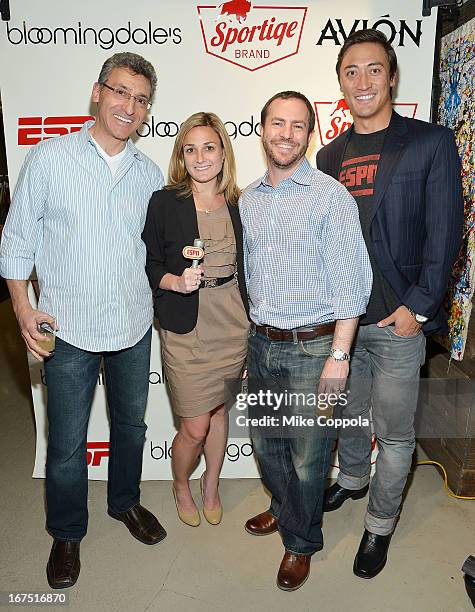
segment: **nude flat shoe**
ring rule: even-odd
[[[213,525],[217,525],[221,522],[223,514],[223,509],[221,504],[215,509],[209,509],[205,507],[204,502],[204,481],[205,473],[204,471],[200,478],[200,483],[201,495],[203,503],[203,514],[206,518],[207,522]]]
[[[172,489],[176,507],[178,516],[182,522],[190,526],[195,527],[199,526],[201,522],[201,518],[198,509],[194,512],[184,512],[180,509],[177,500],[176,491],[174,485],[172,485]]]

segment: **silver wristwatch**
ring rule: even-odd
[[[412,316],[413,316],[418,323],[422,324],[426,323],[429,319],[429,318],[423,315],[415,313],[415,311],[408,307],[407,307]]]
[[[337,361],[350,361],[350,355],[342,350],[338,348],[332,348],[330,351],[330,356],[334,358]]]

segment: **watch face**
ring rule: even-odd
[[[332,349],[331,353],[330,353],[332,357],[336,360],[341,361],[347,360],[349,359],[349,355],[344,352],[343,350],[339,349]]]

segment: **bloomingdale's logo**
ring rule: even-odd
[[[166,380],[165,373],[162,365],[161,371],[153,370],[149,372],[149,385],[164,385]],[[97,382],[97,386],[106,386],[104,369],[105,368],[101,367],[98,374]],[[44,371],[41,367],[39,371],[40,376],[40,380],[42,385],[47,387],[46,376]]]
[[[243,458],[247,458],[253,455],[253,446],[251,442],[238,443],[228,443],[225,450],[225,459],[232,463],[238,462]],[[164,440],[161,444],[154,445],[154,441],[150,441],[150,454],[151,458],[157,461],[167,461],[171,459],[172,453],[172,448],[171,444],[168,440]],[[93,462],[92,465],[96,465]]]
[[[122,27],[115,29],[104,27],[99,29],[84,25],[79,20],[76,25],[52,28],[43,26],[37,27],[30,27],[25,20],[20,27],[10,27],[10,23],[6,22],[6,32],[9,43],[13,45],[49,45],[94,45],[106,50],[110,50],[116,45],[127,45],[131,44],[142,45],[163,45],[169,43],[177,45],[182,42],[181,28],[177,27],[157,27],[150,21],[143,27],[137,27],[129,21]]]
[[[287,6],[253,6],[250,0],[231,0],[218,5],[197,6],[206,53],[250,71],[254,71],[297,54],[299,50],[300,42],[307,11],[307,7]]]
[[[17,145],[22,146],[32,146],[41,141],[79,131],[86,120],[95,120],[92,116],[79,115],[77,116],[54,116],[46,117],[38,116],[18,118]],[[152,116],[148,121],[144,121],[135,134],[141,138],[153,137],[164,138],[176,138],[181,124],[174,121],[161,121]],[[261,136],[261,124],[252,114],[249,119],[239,122],[227,120],[224,124],[231,139],[234,140],[238,137]]]

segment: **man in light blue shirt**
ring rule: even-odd
[[[247,521],[245,530],[254,535],[266,535],[279,530],[285,549],[277,577],[278,588],[289,591],[299,588],[308,577],[311,555],[323,547],[321,524],[324,484],[329,465],[333,436],[318,432],[313,419],[319,413],[313,409],[304,421],[292,420],[292,427],[285,424],[299,413],[289,401],[289,391],[294,397],[307,397],[310,405],[317,392],[324,399],[344,389],[349,369],[349,354],[359,317],[365,311],[371,290],[372,277],[370,264],[360,227],[356,203],[337,181],[310,166],[305,156],[314,129],[315,115],[309,100],[298,92],[289,91],[276,94],[266,104],[261,112],[262,140],[268,167],[267,173],[244,190],[239,203],[244,235],[245,272],[252,320],[248,357],[249,389],[256,383],[267,402],[271,388],[276,405],[260,406],[259,416],[273,415],[276,428],[252,427],[251,434],[263,482],[272,495],[270,508]]]
[[[0,274],[7,279],[15,313],[28,350],[39,360],[44,360],[48,397],[47,409],[49,426],[46,472],[47,527],[54,540],[47,567],[47,577],[51,588],[65,588],[75,584],[80,572],[79,543],[88,530],[86,440],[89,415],[102,357],[104,361],[107,398],[111,420],[108,490],[108,514],[125,524],[134,537],[147,544],[156,544],[167,534],[153,514],[140,505],[140,482],[145,431],[144,415],[147,401],[152,318],[152,298],[145,270],[145,246],[140,238],[151,193],[163,186],[163,177],[159,168],[135,147],[129,137],[143,122],[156,88],[156,75],[153,66],[142,57],[132,53],[117,53],[105,62],[92,92],[92,101],[97,104],[96,120],[87,122],[79,132],[41,142],[30,151],[21,170],[2,238],[0,253]],[[38,323],[55,321],[57,328],[55,352],[50,353],[39,345]],[[27,282],[35,265],[40,288],[39,310],[32,309],[27,296]]]

